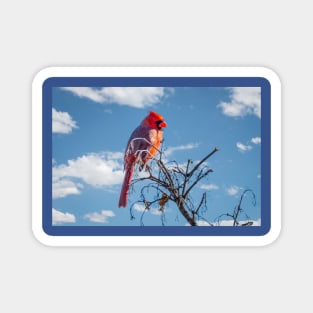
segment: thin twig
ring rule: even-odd
[[[197,185],[200,180],[206,176],[211,172],[213,172],[213,170],[212,169],[208,169],[206,172],[196,179],[193,183],[187,190],[183,195],[184,199],[192,189]]]
[[[195,211],[195,212],[197,215],[200,208],[205,200],[206,196],[206,195],[205,191],[202,196],[202,198],[198,207]]]
[[[219,150],[218,147],[215,147],[213,151],[211,152],[195,165],[193,169],[187,174],[189,177],[193,175],[193,174],[201,165],[202,164],[215,153]]]
[[[184,179],[182,193],[184,196],[186,185],[189,179],[188,173],[189,167],[192,161],[189,159],[188,159],[185,173],[184,174]]]

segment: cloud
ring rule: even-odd
[[[181,151],[190,150],[199,147],[199,143],[189,143],[185,145],[175,146],[171,146],[167,147],[165,151],[164,152],[166,156],[167,157],[168,157],[177,151]]]
[[[160,210],[161,209],[152,208],[150,211],[151,214],[156,215],[161,215],[164,213],[162,212],[168,211],[166,209]]]
[[[224,114],[231,117],[242,117],[248,115],[254,115],[261,119],[261,87],[230,87],[232,88],[227,88],[230,92],[230,102],[220,102],[217,107],[221,109]]]
[[[255,144],[256,144],[256,145],[261,143],[261,138],[259,137],[253,137],[255,138],[251,138],[251,142]]]
[[[146,208],[145,207],[145,206],[137,203],[133,205],[134,210],[135,210],[139,212],[144,212]]]
[[[198,221],[196,221],[197,225],[198,226],[233,226],[233,220],[220,220],[219,222],[215,222],[211,224],[210,225],[207,221],[201,220]],[[250,222],[254,223],[253,224],[249,226],[261,226],[261,220],[259,219],[257,220],[253,220],[237,221],[241,224],[240,225]],[[190,226],[190,224],[186,224],[185,226]]]
[[[89,87],[61,87],[61,89],[66,90],[71,92],[75,95],[82,98],[87,98],[95,102],[101,103],[105,101],[104,97],[101,95],[101,91],[102,90]]]
[[[235,196],[240,190],[241,188],[237,186],[233,185],[226,189],[226,193],[231,196]]]
[[[63,179],[60,177],[53,177],[52,188],[52,195],[53,199],[66,197],[68,195],[72,195],[70,194],[76,195],[81,193],[81,189],[83,188],[83,184],[75,183],[68,179]]]
[[[58,111],[56,109],[52,108],[52,131],[53,133],[57,133],[68,134],[72,132],[73,128],[79,128],[76,124],[76,120],[75,122],[69,114],[70,113]]]
[[[135,210],[139,212],[144,212],[146,209],[144,205],[137,203],[133,205],[134,210]],[[147,211],[154,215],[162,215],[162,211],[161,211],[158,209],[155,208],[151,208]]]
[[[88,99],[98,103],[115,103],[121,105],[125,105],[137,108],[143,108],[148,107],[161,101],[161,99],[168,95],[168,94],[172,93],[172,89],[168,88],[160,87],[105,87],[101,88],[81,87],[62,87],[63,90],[69,91],[78,96],[82,98],[88,98]]]
[[[239,149],[237,150],[243,153],[251,150],[252,150],[253,147],[250,145],[245,145],[242,143],[241,142],[237,142],[236,145],[236,147]]]
[[[210,226],[210,225],[207,221],[201,220],[200,220],[196,222],[197,226]]]
[[[78,179],[84,183],[98,188],[101,187],[109,187],[120,184],[123,180],[124,175],[123,172],[123,165],[122,163],[123,153],[117,152],[104,152],[102,153],[92,153],[84,155],[72,160],[68,160],[67,164],[56,165],[55,163],[52,169],[53,179],[52,190],[53,198],[61,198],[71,194],[80,194],[83,187],[83,183],[74,181]]]
[[[115,213],[113,211],[109,210],[103,210],[99,213],[100,212],[95,212],[84,215],[84,218],[92,222],[99,223],[108,223],[108,218],[116,216],[115,215]]]
[[[240,142],[238,142],[237,141],[236,146],[238,150],[238,151],[244,153],[253,149],[253,148],[254,147],[249,144],[244,144]],[[261,144],[261,138],[259,137],[254,137],[249,140],[249,143],[254,143],[252,144],[257,145]]]
[[[219,188],[217,185],[213,184],[202,184],[201,186],[200,184],[200,189],[208,190],[209,191],[214,190],[218,190]]]
[[[123,177],[123,166],[119,159],[124,155],[121,153],[104,152],[106,153],[91,153],[77,158],[73,160],[68,160],[67,164],[58,165],[53,167],[53,177],[58,179],[65,177],[78,178],[82,180],[87,184],[91,185],[95,187],[109,186],[122,183]]]
[[[64,213],[53,208],[52,209],[52,224],[55,225],[65,223],[75,223],[76,221],[75,215],[68,213]]]
[[[231,219],[227,220],[220,220],[219,222],[215,223],[214,222],[214,226],[233,226],[233,222],[235,222]],[[247,223],[252,222],[253,224],[249,226],[261,226],[261,220],[259,219],[257,220],[239,220],[240,225]]]

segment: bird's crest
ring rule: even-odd
[[[150,116],[155,117],[155,118],[160,120],[164,120],[163,116],[155,112],[151,111],[149,112],[150,114]]]

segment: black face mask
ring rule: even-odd
[[[160,120],[158,120],[155,122],[158,130],[161,130],[163,128],[159,126],[161,125],[160,124],[164,121]]]

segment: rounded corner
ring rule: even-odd
[[[279,75],[276,71],[269,67],[259,67],[260,70],[263,78],[267,80],[272,87],[273,84],[277,87],[281,88],[281,79]]]
[[[33,88],[35,88],[39,86],[41,86],[50,78],[51,78],[58,69],[57,67],[45,67],[41,69],[33,76],[32,83]]]
[[[279,238],[281,234],[281,225],[277,226],[277,224],[274,228],[272,227],[269,228],[268,232],[263,235],[262,238],[261,246],[269,246],[275,244]]]
[[[37,242],[38,242],[44,246],[48,247],[52,246],[51,241],[49,237],[50,237],[43,229],[39,230],[34,227],[33,226],[32,231],[33,237],[35,238]]]

